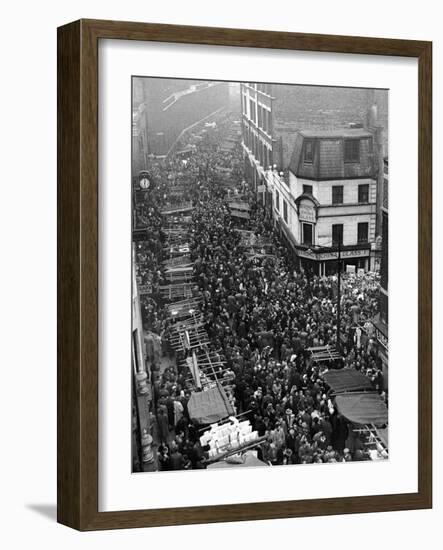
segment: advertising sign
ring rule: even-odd
[[[308,222],[315,223],[316,221],[316,215],[315,208],[312,206],[305,204],[300,204],[299,209],[299,220],[303,222]]]

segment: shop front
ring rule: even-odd
[[[319,276],[328,276],[336,274],[340,266],[341,273],[359,273],[368,271],[369,267],[370,249],[370,245],[364,248],[342,247],[339,252],[338,247],[332,247],[326,251],[324,247],[298,247],[297,252],[300,262],[300,266],[307,271]]]
[[[383,376],[383,383],[385,391],[388,387],[388,325],[383,322],[380,318],[376,318],[373,322],[377,344],[377,351],[378,357],[381,363],[382,370]]]

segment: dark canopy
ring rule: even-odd
[[[324,379],[334,393],[338,393],[355,391],[372,390],[373,388],[370,379],[359,371],[352,369],[342,369],[338,370],[329,370],[322,375]]]
[[[340,413],[351,422],[362,425],[369,424],[373,424],[376,426],[385,426],[388,422],[388,409],[386,405],[382,400],[378,393],[374,392],[367,392],[365,393],[357,393],[341,394],[337,395],[335,399],[338,411]]]
[[[211,424],[234,414],[232,406],[228,400],[225,391],[221,386],[219,386],[200,392],[192,393],[188,405],[188,410],[191,418],[200,424]]]

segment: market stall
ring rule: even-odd
[[[321,375],[330,388],[333,394],[337,394],[346,392],[369,391],[373,391],[373,388],[370,379],[362,373],[353,369],[344,368],[337,370],[328,370]]]
[[[364,425],[372,424],[377,427],[385,427],[388,423],[388,409],[385,403],[377,392],[354,392],[340,394],[335,396],[335,401],[338,412],[344,416],[349,421],[355,424]]]

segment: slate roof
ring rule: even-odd
[[[373,145],[373,135],[365,129],[359,128],[340,128],[333,130],[304,130],[297,133],[289,166],[289,170],[298,177],[310,180],[324,180],[362,178],[375,178],[377,162]],[[359,152],[357,161],[349,162],[344,160],[345,140],[359,140]],[[307,161],[305,157],[305,148],[308,141],[312,144],[312,161]]]

